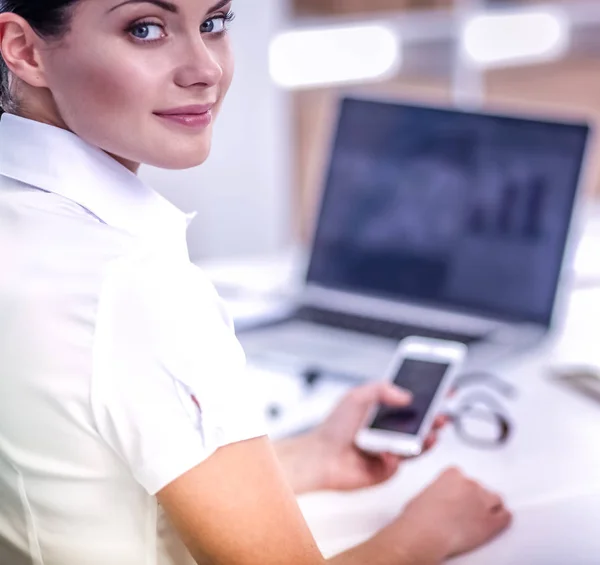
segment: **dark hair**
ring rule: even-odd
[[[35,32],[41,37],[58,39],[67,32],[71,17],[71,7],[80,0],[0,0],[0,13],[12,12],[26,20]],[[14,111],[16,104],[11,94],[9,86],[9,71],[0,52],[0,115],[4,111]]]

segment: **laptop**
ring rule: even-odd
[[[250,364],[294,371],[315,371],[362,380],[380,378],[400,340],[413,334],[468,343],[472,365],[539,342],[551,329],[559,294],[559,287],[590,131],[585,123],[565,123],[346,97],[342,101],[304,286],[284,316],[239,334]]]

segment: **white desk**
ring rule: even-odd
[[[515,437],[506,448],[496,451],[484,451],[465,446],[450,428],[445,431],[438,447],[431,453],[417,461],[406,465],[398,476],[383,486],[355,493],[321,493],[303,497],[299,502],[323,552],[329,556],[366,539],[398,514],[405,502],[430,482],[448,465],[457,465],[475,478],[505,495],[508,503],[517,515],[511,532],[481,551],[455,562],[461,565],[598,565],[600,561],[600,439],[600,404],[556,384],[548,378],[548,367],[564,362],[600,363],[600,288],[574,291],[563,327],[552,341],[534,354],[492,369],[518,387],[519,397],[506,405],[517,426]],[[268,280],[272,274],[283,281],[290,267],[277,270],[270,262],[260,266],[262,277],[255,271],[254,280]],[[222,282],[238,280],[239,269],[212,269],[215,280]],[[243,279],[252,280],[249,270]],[[253,288],[265,288],[260,283]]]

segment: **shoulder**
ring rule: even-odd
[[[120,324],[139,326],[140,334],[157,346],[163,343],[178,343],[185,347],[192,339],[198,344],[198,337],[209,339],[219,334],[219,329],[232,333],[229,322],[215,288],[203,272],[191,263],[172,257],[168,253],[140,252],[123,257],[108,264],[103,279],[100,300],[98,324],[114,326]]]
[[[99,300],[94,348],[94,364],[97,381],[104,384],[115,380],[117,374],[124,374],[118,385],[144,379],[151,374],[173,380],[209,397],[233,376],[240,376],[245,369],[245,356],[226,315],[218,295],[213,286],[202,271],[190,263],[156,253],[148,253],[112,262],[105,276]]]
[[[130,465],[136,476],[153,493],[223,445],[263,435],[265,431],[264,420],[250,398],[254,393],[245,373],[245,357],[232,329],[224,318],[217,293],[203,273],[191,264],[155,254],[148,254],[112,263],[106,275],[100,300],[94,347],[92,389],[92,405],[97,426],[102,436]]]

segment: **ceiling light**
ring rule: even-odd
[[[270,47],[270,70],[273,80],[279,85],[285,88],[303,88],[345,83],[378,80],[388,77],[398,70],[401,60],[401,45],[397,34],[385,25],[364,25],[366,26],[336,27],[289,31],[278,35],[273,40]]]
[[[489,67],[541,62],[561,57],[567,51],[570,33],[568,20],[564,14],[557,10],[530,11],[520,10],[519,11],[477,15],[467,20],[464,26],[462,37],[463,52],[471,63],[479,67]]]

